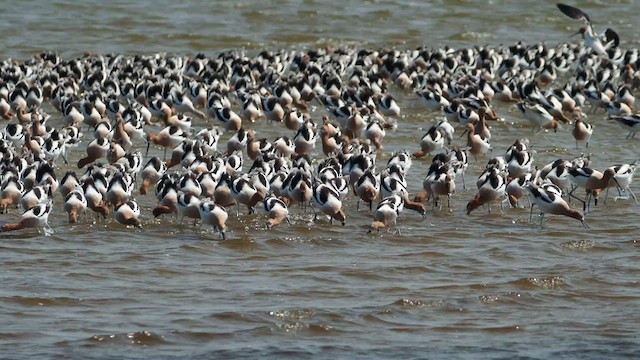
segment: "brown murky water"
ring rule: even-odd
[[[468,217],[463,210],[476,191],[463,189],[459,180],[451,211],[429,211],[425,218],[407,211],[399,219],[401,234],[384,231],[373,235],[366,232],[373,215],[367,210],[356,211],[354,198],[346,201],[347,224],[343,227],[321,220],[312,224],[310,215],[292,207],[292,224],[265,231],[265,215],[230,217],[228,240],[222,242],[214,232],[187,224],[178,227],[171,218],[153,219],[150,212],[156,201],[151,195],[136,197],[142,206],[143,230],[125,228],[112,220],[93,222],[85,217],[78,225],[68,225],[62,208],[56,208],[49,221],[55,233],[47,237],[32,230],[0,235],[0,261],[2,268],[0,295],[0,350],[3,358],[346,358],[595,358],[636,357],[640,349],[638,330],[640,304],[637,205],[628,199],[597,206],[586,218],[593,229],[587,231],[572,219],[548,216],[544,228],[529,223],[528,210],[477,211]],[[189,56],[201,51],[211,56],[228,49],[298,48],[347,45],[408,48],[420,45],[466,47],[512,43],[518,40],[560,42],[581,25],[559,14],[553,2],[539,2],[535,6],[497,1],[485,5],[471,2],[347,1],[308,1],[258,2],[141,1],[89,2],[56,1],[49,3],[12,2],[4,4],[0,43],[3,58],[25,59],[44,49],[57,51],[64,56],[77,56],[86,50],[127,54],[165,52]],[[494,154],[499,155],[517,138],[528,137],[536,151],[535,164],[542,166],[558,157],[571,158],[577,155],[568,126],[556,132],[533,133],[513,107],[498,104],[496,109],[504,121],[492,124]],[[415,95],[392,89],[403,111],[398,131],[388,133],[377,162],[380,169],[395,149],[417,150],[420,138],[437,116],[425,110]],[[588,118],[596,127],[590,146],[593,167],[599,169],[638,158],[638,140],[624,140],[626,133],[597,115]],[[582,6],[600,27],[611,26],[620,31],[624,47],[638,46],[637,14],[640,6],[634,2],[590,2]],[[411,193],[420,190],[430,159],[415,161],[408,180]],[[289,131],[264,121],[254,124],[259,137],[272,139]],[[465,180],[472,185],[487,159],[481,159],[470,166]],[[3,223],[15,219],[16,211],[0,218]],[[323,113],[319,107],[311,113],[318,120]],[[72,162],[83,155],[80,149],[71,155]],[[60,115],[47,105],[55,123]]]

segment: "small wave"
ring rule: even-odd
[[[288,248],[293,247],[291,243],[285,239],[279,238],[271,238],[273,239],[268,239],[264,241],[264,244],[267,245],[277,248]]]
[[[407,307],[426,308],[435,308],[447,306],[451,303],[447,300],[432,300],[428,301],[420,300],[407,299],[403,298],[398,300],[391,304],[391,305]]]
[[[195,331],[179,331],[172,334],[179,338],[186,339],[187,341],[202,342],[208,342],[214,340],[219,340],[232,338],[235,335],[232,333],[223,333]]]
[[[53,297],[49,298],[41,297],[30,297],[14,296],[12,297],[5,297],[0,299],[3,301],[14,303],[24,306],[30,307],[41,306],[76,306],[80,304],[84,299],[80,299],[65,297]]]
[[[255,251],[261,247],[261,244],[257,242],[251,238],[247,236],[241,236],[243,237],[233,238],[220,242],[220,245],[226,248],[239,251],[246,252],[251,252]]]
[[[581,240],[577,240],[566,242],[561,243],[560,246],[567,249],[576,250],[587,250],[591,249],[595,247],[595,243],[593,240],[583,239]]]
[[[288,323],[276,324],[277,328],[286,332],[289,333],[293,332],[298,333],[303,333],[307,335],[325,335],[334,331],[334,327],[328,325],[315,323],[309,324],[301,322],[292,322]]]
[[[478,295],[478,301],[481,303],[491,303],[518,300],[522,298],[522,294],[518,292],[508,292],[504,293],[496,294]]]
[[[552,289],[556,289],[565,286],[567,282],[563,276],[551,276],[547,277],[533,277],[520,279],[511,283],[523,289],[532,289],[539,288]]]
[[[96,344],[121,344],[126,343],[134,345],[149,346],[154,346],[163,344],[167,342],[161,335],[145,330],[135,332],[114,334],[98,335],[94,335],[87,339],[90,342]]]
[[[269,316],[270,315],[279,319],[286,320],[294,320],[298,321],[303,319],[307,319],[312,317],[316,314],[315,310],[311,309],[297,309],[295,310],[278,310],[269,312]]]
[[[509,325],[509,326],[487,327],[480,329],[484,331],[495,334],[507,334],[520,331],[523,330],[521,326],[517,325]]]
[[[485,39],[491,37],[490,33],[485,32],[465,31],[467,32],[458,33],[451,36],[450,39],[455,40],[472,40]]]

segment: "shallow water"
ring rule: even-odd
[[[5,358],[243,358],[464,358],[597,358],[636,357],[640,349],[637,325],[640,320],[640,297],[637,214],[638,206],[630,200],[602,203],[587,216],[591,231],[571,219],[547,216],[544,228],[529,223],[526,209],[478,210],[467,217],[464,206],[476,192],[462,189],[460,180],[450,210],[429,211],[425,219],[407,210],[399,221],[401,233],[366,234],[372,215],[364,207],[357,211],[355,198],[346,201],[347,226],[310,222],[312,216],[292,207],[293,223],[264,231],[265,216],[230,215],[228,241],[221,241],[217,233],[188,224],[178,227],[171,218],[152,219],[150,212],[156,201],[151,195],[137,197],[143,212],[143,230],[126,228],[111,220],[94,222],[90,215],[77,225],[68,225],[63,209],[56,209],[49,220],[55,234],[48,237],[31,230],[0,235],[0,260],[3,272],[0,293],[0,351]],[[545,41],[551,44],[566,40],[581,25],[558,12],[553,1],[533,5],[497,1],[481,5],[473,2],[345,1],[308,1],[258,2],[143,1],[85,2],[57,1],[49,3],[11,2],[5,4],[0,41],[1,57],[23,60],[42,50],[55,50],[67,58],[87,51],[131,54],[163,52],[192,56],[200,51],[210,56],[227,49],[309,48],[350,44],[357,46],[411,48],[419,45],[464,47]],[[556,132],[533,133],[511,105],[498,104],[496,109],[504,121],[492,124],[494,155],[499,155],[517,138],[528,137],[537,151],[535,163],[540,167],[558,157],[571,158],[583,152],[576,150],[568,126]],[[392,151],[400,149],[418,150],[419,139],[438,115],[427,112],[414,95],[392,88],[403,112],[398,130],[387,134],[377,168],[383,167]],[[596,127],[590,146],[593,167],[599,169],[637,159],[638,140],[624,140],[626,133],[599,114],[588,118]],[[638,46],[640,31],[635,25],[640,4],[632,2],[588,2],[582,5],[599,29],[610,26],[619,31],[623,47]],[[408,181],[412,193],[420,191],[430,158],[415,161]],[[254,125],[260,137],[274,138],[285,130],[263,121]],[[471,188],[487,159],[471,163],[465,180]],[[16,210],[0,218],[3,223],[15,219]],[[83,149],[71,154],[72,163],[82,156]],[[323,112],[318,108],[312,114],[318,120]]]

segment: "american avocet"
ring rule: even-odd
[[[440,129],[437,125],[432,125],[429,129],[426,134],[421,138],[420,144],[421,150],[413,154],[414,157],[422,157],[433,152],[438,151],[444,148],[444,141],[445,139]]]
[[[26,210],[31,208],[37,205],[51,202],[51,197],[52,193],[51,190],[51,186],[47,184],[48,185],[36,186],[29,190],[24,193],[20,200],[20,206]]]
[[[201,202],[199,209],[200,216],[201,220],[201,226],[208,225],[213,226],[214,230],[219,231],[223,240],[226,240],[226,234],[225,236],[226,226],[226,222],[228,218],[228,214],[225,208],[211,201],[206,200]]]
[[[69,219],[69,223],[76,223],[78,219],[78,213],[85,211],[87,207],[87,201],[83,192],[82,189],[77,189],[70,192],[65,196],[64,201],[64,210],[68,213]]]
[[[242,204],[247,205],[249,213],[251,215],[254,211],[254,206],[260,202],[264,198],[265,194],[260,193],[252,183],[242,176],[227,177],[227,181],[229,186],[231,195],[235,200],[238,207],[237,213],[239,216],[239,206]]]
[[[194,104],[191,99],[187,96],[181,91],[174,87],[170,92],[170,100],[172,105],[178,113],[184,113],[189,112],[196,115],[201,119],[205,119],[205,114],[200,111],[201,110],[196,109]]]
[[[447,205],[448,209],[451,209],[450,202],[451,196],[455,190],[455,173],[449,170],[448,166],[444,166],[441,171],[436,172],[434,179],[430,183],[431,192],[433,195],[433,207],[434,209],[439,206],[441,208],[443,204],[439,203],[439,196],[447,196]]]
[[[518,206],[519,199],[528,194],[527,190],[525,189],[525,185],[535,181],[536,174],[532,173],[527,173],[511,179],[507,184],[505,190],[508,200],[510,204],[514,208]]]
[[[503,197],[505,194],[506,185],[504,177],[498,173],[493,171],[488,173],[483,183],[479,185],[478,192],[474,198],[467,205],[467,214],[470,214],[474,210],[487,203],[489,213],[491,212],[490,203]]]
[[[7,223],[0,226],[0,232],[6,232],[18,230],[25,228],[34,228],[38,229],[40,228],[49,227],[48,218],[52,210],[52,206],[49,204],[39,204],[27,210],[21,215],[20,220],[16,223]]]
[[[339,220],[344,227],[345,224],[346,216],[342,209],[342,204],[339,193],[331,186],[320,183],[313,188],[313,199],[321,211],[330,217],[330,223],[332,223],[333,219]]]
[[[579,149],[579,142],[584,142],[586,147],[588,147],[590,138],[591,138],[593,131],[593,126],[585,122],[581,118],[577,118],[575,121],[574,126],[572,131],[572,135],[576,141],[576,149]]]
[[[204,198],[209,197],[214,197],[216,187],[219,181],[219,177],[216,177],[214,171],[203,171],[198,174],[197,180],[200,185],[202,189],[202,194],[200,195]]]
[[[287,137],[279,137],[274,140],[273,145],[274,152],[276,157],[281,158],[290,158],[295,152],[295,144],[291,138]]]
[[[168,118],[172,116],[174,112],[170,105],[162,99],[154,99],[148,103],[148,108],[151,113],[153,117],[162,119],[163,121]]]
[[[630,188],[630,184],[632,181],[636,168],[636,162],[634,162],[630,164],[621,164],[615,165],[609,168],[613,170],[615,174],[614,178],[618,186],[619,193],[620,194],[613,199],[624,199],[628,198],[628,195],[624,196],[620,193],[620,190],[627,192],[632,196],[636,203],[639,203],[635,195]],[[609,187],[607,187],[605,198],[605,203],[608,196]]]
[[[321,139],[323,152],[326,156],[337,155],[341,150],[343,141],[341,132],[339,128],[333,124],[325,120],[325,122],[321,128],[319,132]]]
[[[389,168],[394,165],[398,165],[402,170],[406,174],[410,170],[412,163],[411,156],[407,150],[399,150],[394,152],[390,158],[387,163],[387,167]]]
[[[79,169],[80,169],[93,162],[101,158],[106,157],[110,147],[110,143],[108,139],[100,137],[95,139],[88,144],[86,150],[87,156],[79,160],[77,165]]]
[[[253,97],[254,96],[248,95],[244,100],[242,104],[242,109],[241,114],[244,119],[250,122],[254,122],[256,120],[262,115],[262,111],[261,107],[260,102]],[[259,99],[259,94],[258,97]]]
[[[22,108],[23,109],[27,108],[27,104],[26,100],[28,88],[28,83],[24,80],[18,82],[15,86],[13,90],[9,95],[9,100],[13,109],[18,109]]]
[[[295,153],[299,155],[304,154],[308,154],[312,152],[315,147],[315,145],[317,138],[317,132],[315,128],[315,125],[312,121],[308,120],[303,123],[298,130],[293,140],[295,145]]]
[[[447,153],[447,162],[450,166],[453,171],[455,176],[460,175],[462,182],[463,190],[467,190],[465,182],[464,175],[468,166],[468,154],[467,149],[462,149],[458,147],[455,147]]]
[[[178,178],[177,187],[179,191],[186,194],[190,194],[196,196],[200,196],[202,192],[201,186],[197,180],[197,174],[189,171],[185,172]]]
[[[106,205],[110,206],[117,207],[122,203],[126,201],[131,197],[132,193],[132,188],[134,184],[133,179],[129,174],[123,173],[118,172],[110,179],[104,199]]]
[[[374,213],[374,221],[370,224],[370,228],[369,232],[378,231],[383,228],[387,227],[392,224],[394,225],[398,234],[400,234],[400,231],[397,225],[397,219],[400,213],[402,212],[404,205],[403,199],[395,194],[382,200],[378,205]]]
[[[109,121],[100,121],[100,122],[96,124],[93,128],[93,132],[94,138],[104,138],[108,140],[111,140],[113,136],[113,129]]]
[[[423,181],[423,191],[419,193],[415,196],[415,201],[421,201],[429,200],[433,197],[433,193],[431,189],[431,184],[435,180],[439,173],[445,171],[444,168],[446,168],[446,163],[443,162],[441,156],[435,156],[431,164]]]
[[[404,172],[400,166],[395,164],[382,171],[381,176],[380,185],[380,189],[381,197],[384,198],[390,196],[394,194],[398,195],[404,198],[408,195],[407,186],[407,182],[405,178]]]
[[[491,134],[489,129],[486,123],[486,108],[482,107],[481,107],[478,112],[478,120],[474,123],[475,129],[475,133],[480,135],[480,136],[489,140],[491,139]]]
[[[164,158],[166,158],[166,154],[167,148],[173,149],[174,148],[187,138],[187,134],[182,130],[175,126],[168,126],[156,134],[151,133],[147,134],[147,150],[146,152],[148,155],[150,144],[153,143],[162,147],[165,149]]]
[[[488,139],[484,138],[480,135],[475,133],[475,128],[473,124],[467,124],[467,131],[468,129],[467,138],[467,146],[470,152],[474,157],[477,160],[478,155],[484,155],[492,149]]]
[[[109,163],[115,163],[120,159],[126,154],[126,150],[118,143],[113,141],[111,141],[109,145],[109,148],[106,155],[106,158]]]
[[[199,146],[199,141],[190,139],[185,139],[176,146],[172,151],[169,160],[166,161],[165,164],[168,169],[181,164],[185,167],[189,167],[196,157],[204,155],[201,150],[202,150]]]
[[[455,129],[448,121],[446,117],[443,117],[439,122],[438,120],[437,126],[440,131],[444,137],[446,141],[447,145],[450,145],[453,139]]]
[[[61,156],[65,164],[69,164],[65,154],[66,150],[65,149],[66,145],[65,140],[58,131],[54,129],[49,136],[45,141],[42,150],[44,159],[54,164]]]
[[[344,177],[339,177],[327,180],[325,183],[329,186],[333,188],[338,194],[341,201],[345,201],[344,200],[347,194],[348,196],[350,186],[348,180],[348,179],[343,176]]]
[[[165,126],[175,126],[188,133],[191,128],[193,123],[193,119],[191,117],[181,113],[177,114],[164,119]]]
[[[142,168],[142,155],[140,151],[134,152],[128,152],[113,165],[117,167],[120,167],[121,171],[126,173],[132,177],[135,182],[137,179],[137,174]]]
[[[417,94],[420,98],[422,103],[431,111],[436,111],[448,107],[450,103],[443,95],[435,91],[427,90],[417,92]]]
[[[225,163],[225,170],[228,175],[233,175],[237,173],[241,173],[244,163],[243,153],[236,151],[230,155],[226,156]]]
[[[32,136],[30,132],[26,131],[25,134],[25,140],[24,149],[29,151],[33,158],[39,160],[43,159],[44,155],[43,149],[44,145],[44,139],[39,136]]]
[[[226,130],[231,131],[236,131],[242,127],[242,120],[239,115],[236,114],[231,108],[227,107],[221,107],[217,108],[214,108],[213,111],[216,119],[221,122]]]
[[[635,115],[617,116],[611,116],[608,118],[619,124],[625,130],[630,131],[626,138],[627,139],[635,137],[635,133],[640,130],[640,115],[634,114]]]
[[[287,193],[287,189],[282,186],[287,181],[290,174],[288,170],[280,170],[275,173],[271,178],[269,183],[272,194],[279,198],[287,198],[288,200]]]
[[[210,154],[216,152],[219,141],[221,134],[220,130],[214,127],[214,128],[207,129],[205,128],[199,131],[196,135],[197,139],[201,140],[203,148],[205,152]]]
[[[290,130],[297,131],[300,127],[308,118],[308,114],[302,113],[301,111],[292,109],[285,114],[284,123],[286,128]]]
[[[261,99],[261,103],[264,114],[268,121],[279,122],[283,122],[285,115],[285,111],[282,105],[278,102],[278,98],[274,95]]]
[[[5,213],[9,206],[16,206],[19,204],[20,200],[25,192],[25,187],[22,181],[18,179],[17,175],[12,175],[3,180],[1,185],[0,208],[0,213]]]
[[[501,102],[512,103],[518,102],[520,100],[518,96],[513,92],[516,90],[511,88],[509,83],[506,83],[494,81],[491,85],[495,93],[493,99]]]
[[[516,178],[530,172],[532,168],[533,160],[533,156],[531,152],[527,150],[523,150],[519,151],[514,149],[512,149],[509,156],[507,158],[506,156],[508,177],[511,178]]]
[[[179,217],[178,224],[182,224],[184,217],[194,219],[194,225],[200,217],[199,209],[201,201],[198,197],[192,194],[188,193],[180,192],[177,199],[176,206]]]
[[[0,97],[0,115],[3,119],[8,120],[12,119],[15,114],[12,110],[11,106],[10,105],[4,97]]]
[[[140,187],[140,194],[144,196],[147,192],[148,187],[152,184],[156,184],[167,170],[167,165],[156,156],[151,158],[143,168],[141,172],[141,176],[143,181]]]
[[[305,170],[299,169],[293,169],[284,181],[282,185],[288,198],[290,199],[290,203],[296,203],[300,204],[306,214],[307,206],[313,195],[313,190],[310,173]]]
[[[129,200],[122,203],[115,207],[114,217],[118,223],[129,226],[130,225],[141,228],[140,213],[140,209],[137,203],[133,200]]]
[[[589,212],[591,198],[594,198],[594,204],[597,205],[598,196],[600,192],[610,186],[612,179],[617,185],[617,181],[614,177],[616,173],[613,168],[608,168],[603,173],[588,167],[576,168],[578,167],[572,167],[568,169],[570,180],[577,186],[571,191],[570,195],[579,187],[583,187],[588,195],[584,201],[579,199],[572,195],[575,198],[583,202],[584,206],[584,211]]]
[[[586,26],[581,28],[576,34],[582,34],[584,40],[587,47],[592,49],[595,53],[608,57],[607,50],[617,47],[619,43],[619,38],[616,32],[609,28],[606,29],[604,36],[606,42],[603,44],[601,40],[601,35],[596,34],[592,26],[589,16],[583,11],[575,7],[566,4],[558,3],[557,6],[564,14],[571,18],[584,21]]]
[[[540,100],[540,103],[547,112],[552,115],[555,120],[567,124],[568,124],[572,121],[564,114],[563,107],[563,103],[557,97],[552,94],[550,94]]]
[[[390,94],[386,94],[379,97],[378,107],[385,116],[396,117],[400,116],[400,108],[394,98]]]
[[[247,147],[246,145],[247,156],[252,160],[256,160],[263,155],[267,155],[274,152],[274,148],[272,144],[266,138],[256,139],[255,135],[255,131],[251,130],[247,132]]]
[[[158,217],[164,214],[171,214],[177,212],[176,206],[178,193],[177,184],[177,179],[170,175],[165,173],[156,184],[156,190],[155,194],[158,201],[157,205],[152,212],[154,217]]]
[[[363,175],[359,177],[354,186],[354,192],[357,194],[359,198],[357,206],[357,210],[359,209],[359,205],[360,199],[368,203],[371,210],[373,200],[377,197],[380,191],[380,185],[379,176],[375,174],[372,170],[366,170]]]
[[[98,123],[103,122],[103,117],[93,103],[90,101],[85,99],[80,102],[79,108],[80,112],[83,116],[83,123],[90,127],[95,127]],[[106,117],[105,120],[109,120]]]
[[[368,122],[365,129],[364,134],[365,138],[369,139],[373,143],[377,150],[382,149],[382,139],[386,136],[386,132],[382,124],[377,119],[373,119]]]
[[[114,98],[110,98],[106,103],[106,113],[108,117],[112,120],[115,120],[118,114],[122,117],[122,113],[127,109],[122,104],[121,102]]]
[[[98,188],[95,181],[93,177],[89,177],[82,182],[82,187],[88,207],[97,214],[101,214],[105,219],[109,213],[109,208],[105,204],[103,199],[103,195]]]
[[[588,224],[585,222],[583,213],[575,209],[571,209],[567,203],[563,200],[561,196],[551,191],[547,191],[533,184],[529,184],[525,186],[530,193],[535,203],[540,209],[540,225],[542,228],[545,213],[567,216],[579,220],[585,228],[589,228]]]
[[[478,113],[475,109],[469,107],[465,107],[465,108],[460,110],[458,115],[459,121],[461,126],[465,126],[468,124],[474,124],[478,122],[480,117]]]
[[[280,224],[284,220],[290,223],[290,220],[288,216],[288,208],[286,203],[281,199],[279,199],[275,194],[270,194],[263,199],[264,210],[268,215],[267,224],[267,228],[271,229],[272,228]]]
[[[606,108],[608,116],[621,116],[632,115],[632,109],[625,103],[617,101],[611,101],[606,104]]]
[[[530,123],[532,126],[532,132],[535,132],[537,130],[548,129],[552,129],[557,132],[558,125],[558,121],[540,104],[532,104],[525,102],[518,102],[517,107],[524,116]]]
[[[53,167],[50,163],[46,162],[41,162],[37,167],[35,174],[35,185],[46,185],[50,186],[51,194],[55,193],[58,190],[59,182],[56,177]]]
[[[113,135],[112,140],[120,145],[125,151],[129,151],[133,145],[133,140],[132,142],[131,137],[125,128],[125,124],[124,119],[121,114],[116,114],[116,125],[113,131]]]
[[[627,105],[629,108],[633,108],[635,101],[635,97],[632,92],[630,86],[624,83],[619,86],[617,91],[616,92],[616,100]]]
[[[540,171],[540,176],[543,180],[547,180],[551,182],[557,186],[564,191],[568,192],[571,186],[571,181],[569,177],[569,168],[573,166],[569,161],[561,159],[557,159],[543,167]]]
[[[147,137],[144,128],[145,123],[148,123],[148,121],[141,111],[137,110],[130,106],[131,107],[126,108],[122,114],[122,117],[124,121],[124,129],[129,135],[132,140],[142,141],[147,142]],[[148,116],[150,119],[150,114]]]
[[[14,144],[14,146],[22,146],[25,142],[25,131],[27,131],[24,126],[19,123],[9,123],[4,127],[2,131],[6,140],[7,140]]]
[[[352,114],[347,118],[345,126],[345,135],[351,139],[360,137],[365,129],[367,124],[364,118],[358,110],[354,110]]]
[[[459,100],[453,99],[450,105],[443,108],[443,114],[449,123],[460,123],[460,113],[464,111],[465,107]]]

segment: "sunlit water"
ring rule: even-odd
[[[401,233],[366,234],[373,215],[352,198],[346,202],[347,224],[330,226],[323,218],[315,223],[297,207],[291,208],[293,223],[266,232],[264,215],[236,217],[232,208],[227,242],[212,231],[186,223],[178,228],[171,218],[153,219],[150,213],[156,201],[151,195],[136,197],[143,209],[143,230],[125,228],[112,220],[93,222],[91,215],[70,226],[62,209],[57,207],[49,220],[54,232],[50,237],[31,230],[1,235],[0,350],[3,358],[322,358],[590,358],[635,357],[639,352],[638,329],[640,304],[637,205],[628,199],[599,205],[586,217],[592,229],[587,231],[572,219],[548,216],[544,228],[530,223],[527,209],[479,209],[467,217],[464,206],[474,195],[474,182],[487,159],[471,163],[465,180],[471,189],[463,191],[460,179],[451,209],[429,211],[425,219],[407,210],[399,221]],[[486,4],[471,2],[348,1],[200,2],[147,1],[85,2],[57,1],[47,3],[5,2],[0,24],[2,57],[24,60],[43,50],[53,50],[68,58],[86,52],[136,54],[162,52],[191,56],[199,52],[212,56],[227,49],[299,49],[330,46],[394,47],[404,49],[422,45],[464,47],[545,41],[551,45],[564,40],[582,24],[562,16],[552,1],[529,4],[497,1]],[[499,155],[517,138],[528,137],[536,153],[538,167],[558,158],[579,156],[567,125],[556,132],[533,133],[513,107],[499,103],[496,109],[504,121],[492,124],[494,155]],[[391,88],[404,111],[397,131],[388,133],[377,162],[380,169],[395,149],[418,150],[419,139],[438,116],[425,110],[415,95]],[[588,118],[596,127],[589,151],[596,169],[637,159],[638,140],[624,140],[626,133],[599,114]],[[597,28],[613,27],[620,33],[623,47],[638,46],[637,16],[640,6],[634,2],[590,2],[579,5],[589,12]],[[415,161],[409,179],[410,192],[420,191],[430,157]],[[255,127],[260,137],[272,139],[284,133],[282,126],[258,122]],[[1,217],[2,223],[15,219],[16,210]],[[71,155],[72,164],[83,155],[82,148]],[[318,108],[311,113],[317,120],[324,113]]]

